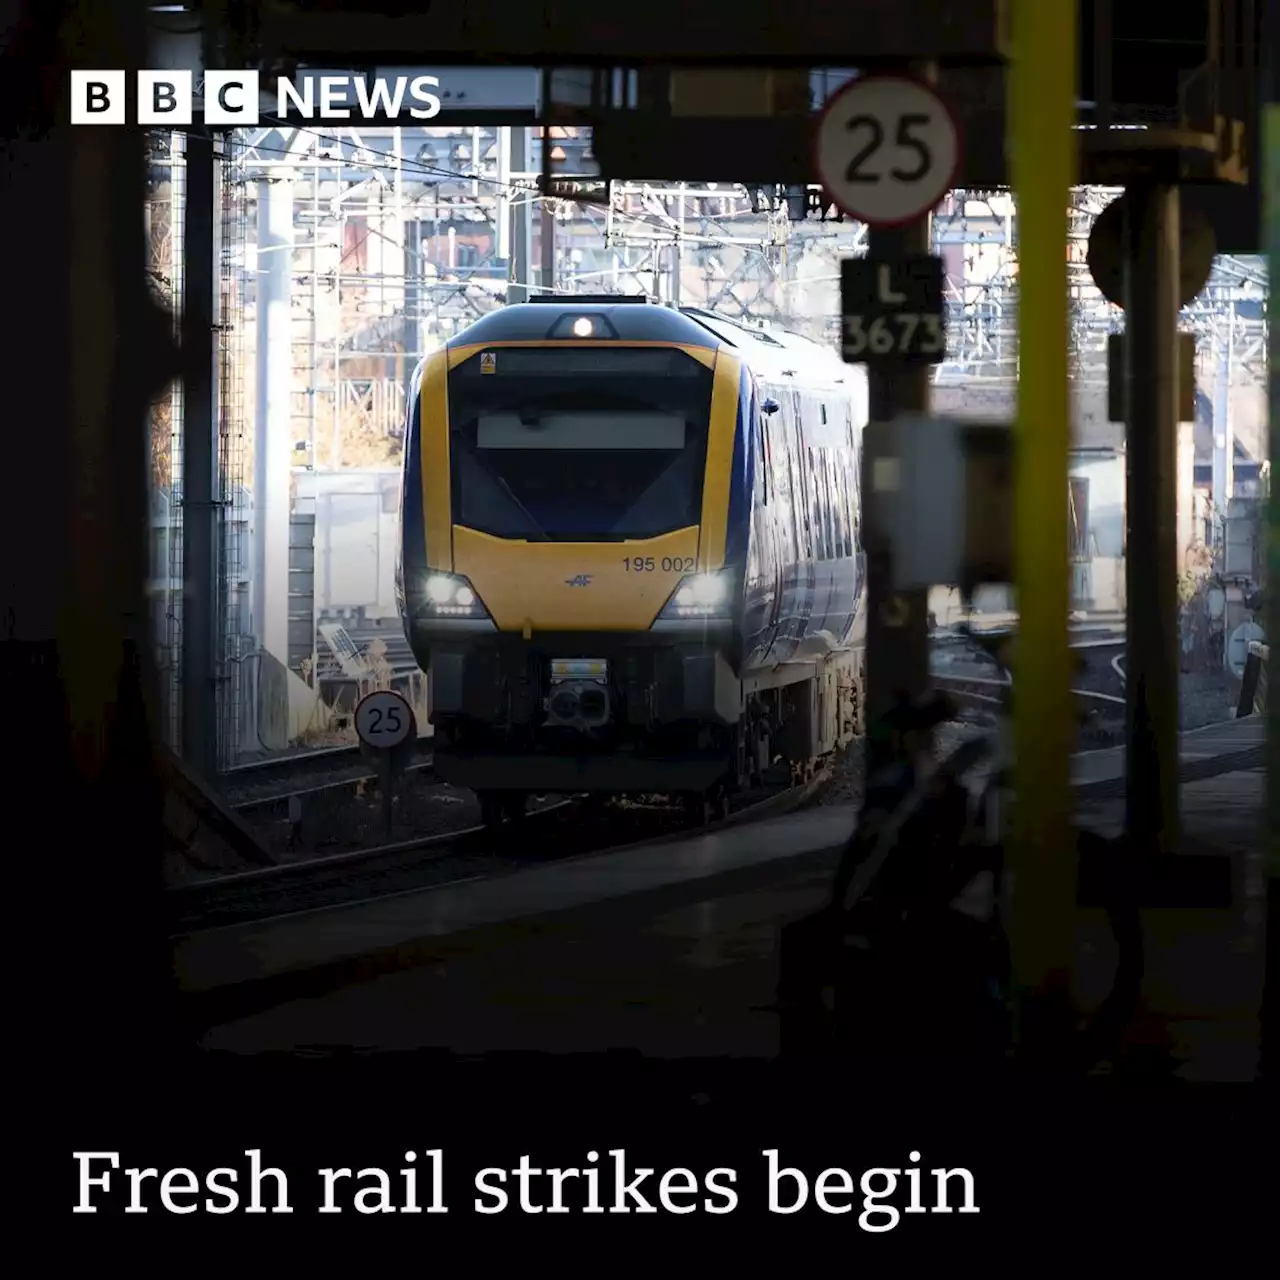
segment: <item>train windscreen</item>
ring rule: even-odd
[[[498,537],[554,541],[616,541],[652,537],[699,524],[713,379],[712,370],[675,348],[500,348],[471,357],[449,373],[453,510],[457,524]]]

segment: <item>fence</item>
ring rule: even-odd
[[[248,570],[249,502],[248,452],[243,386],[244,311],[246,296],[245,248],[248,241],[248,216],[239,162],[245,146],[237,132],[222,139],[216,180],[215,237],[218,245],[217,330],[217,379],[215,408],[215,495],[219,516],[213,582],[184,584],[183,549],[183,459],[186,427],[182,384],[177,381],[151,406],[151,594],[154,637],[165,739],[174,752],[182,752],[182,711],[183,603],[187,589],[204,592],[214,605],[217,762],[224,769],[239,758],[249,679],[245,586]],[[173,312],[176,333],[185,298],[183,235],[187,190],[184,135],[156,132],[151,135],[149,185],[145,216],[150,248],[149,280],[158,298]]]

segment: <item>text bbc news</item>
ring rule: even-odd
[[[350,119],[427,121],[440,114],[439,77],[425,74],[412,76],[314,75],[294,78],[280,77],[275,81],[274,110],[264,107],[259,71],[207,71],[198,81],[191,71],[143,70],[136,73],[132,119],[129,112],[129,75],[125,70],[72,71],[71,96],[71,123],[182,127],[194,123],[197,85],[201,91],[203,124],[247,128],[260,124],[263,115],[290,123],[296,120],[336,122]]]

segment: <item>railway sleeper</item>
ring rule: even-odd
[[[680,800],[687,826],[699,827],[727,819],[730,813],[730,793],[728,787],[720,786],[705,792],[693,792],[681,794]]]
[[[476,796],[480,806],[482,824],[487,827],[496,827],[506,824],[514,824],[523,820],[528,813],[529,794],[525,792],[511,791],[486,791],[477,792]]]

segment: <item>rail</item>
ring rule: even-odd
[[[935,684],[953,686],[953,690],[961,696],[965,696],[963,686],[975,686],[979,688],[1008,689],[1012,686],[1012,680],[950,675],[938,673],[930,677]],[[1070,693],[1077,697],[1123,707],[1126,703],[1124,698],[1095,691],[1072,689]],[[997,704],[1003,700],[993,695],[971,694],[972,699]]]
[[[285,773],[312,767],[321,767],[323,763],[360,757],[359,745],[345,745],[325,748],[304,749],[234,766],[222,771],[221,777],[230,780],[267,777],[281,772]]]
[[[500,828],[476,827],[318,858],[309,858],[173,886],[166,891],[173,936],[386,898],[468,880],[496,876],[545,861],[598,856],[631,847],[659,845],[725,829],[792,810],[809,801],[830,779],[829,763],[808,780],[780,788],[693,830],[657,831],[636,841],[634,813],[593,822],[583,816],[579,796],[566,799],[529,813],[521,822]],[[549,821],[563,824],[552,839],[525,841],[521,836],[545,828]],[[631,839],[618,839],[624,830]]]
[[[1233,773],[1250,771],[1264,767],[1266,760],[1265,744],[1257,744],[1212,757],[1181,762],[1178,777],[1181,786]],[[1073,794],[1078,801],[1095,801],[1124,798],[1128,780],[1122,775],[1090,782],[1073,784]],[[936,684],[987,686],[1007,690],[1011,681],[936,675],[932,678]],[[959,689],[955,693],[962,699],[994,706],[1002,704],[1002,697]],[[1126,699],[1091,691],[1071,690],[1077,697],[1123,707]]]
[[[238,810],[274,803],[290,797],[316,793],[375,779],[378,772],[358,746],[336,748],[254,763],[226,771],[221,777],[222,790],[229,805]],[[427,738],[417,741],[414,758],[406,765],[406,771],[421,772],[433,768],[432,740]]]

